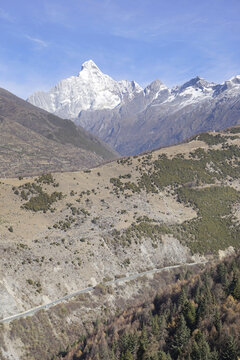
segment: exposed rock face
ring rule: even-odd
[[[81,125],[108,143],[120,153],[125,155],[132,154],[136,154],[148,150],[177,143],[199,132],[211,130],[219,130],[240,123],[240,75],[221,85],[210,83],[198,77],[191,80],[182,86],[169,89],[160,82],[156,81],[149,85],[146,89],[135,96],[132,100],[120,105],[113,110],[86,111],[82,111],[79,115],[76,123]]]
[[[107,75],[102,73],[95,63],[91,60],[84,62],[82,68],[78,75],[79,76],[72,76],[59,82],[57,85],[48,92],[38,92],[29,97],[28,101],[34,105],[53,113],[59,116],[67,118],[76,118],[82,110],[95,110],[112,109],[121,103],[126,99],[128,100],[132,99],[134,95],[143,90],[135,81],[116,81]]]
[[[218,130],[240,123],[240,76],[234,77],[222,84],[216,84],[205,80],[197,76],[184,84],[170,89],[157,79],[144,89],[134,82],[123,81],[117,82],[101,72],[91,60],[83,64],[82,69],[78,76],[63,80],[47,93],[39,92],[32,95],[28,100],[33,104],[60,116],[70,118],[112,146],[120,153],[124,155],[136,154],[148,150],[177,143],[201,131]]]

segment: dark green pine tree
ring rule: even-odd
[[[227,268],[225,264],[224,263],[220,263],[217,267],[217,281],[222,284],[222,287],[223,285],[224,289],[226,289],[227,283]]]
[[[198,345],[196,341],[194,341],[192,345],[191,351],[190,356],[191,354],[191,359],[194,360],[199,360],[201,355],[200,354],[200,350]]]
[[[187,298],[186,293],[184,288],[182,288],[178,298],[177,304],[178,308],[180,308],[187,302]]]
[[[193,343],[191,353],[191,359],[194,360],[210,360],[211,358],[211,356],[210,349],[205,337],[201,331],[200,331],[196,334],[195,339],[195,340]]]
[[[125,353],[121,355],[121,360],[134,360],[132,353],[131,354],[130,350],[126,350],[126,352]]]
[[[139,347],[137,353],[137,359],[140,360],[144,360],[146,358],[145,356],[147,352],[148,342],[147,332],[145,327],[143,327],[142,333],[140,338],[139,341]]]
[[[172,341],[170,346],[173,354],[176,358],[180,355],[181,355],[184,350],[184,349],[188,342],[190,337],[190,330],[187,326],[185,319],[183,315],[181,315]]]
[[[238,352],[236,344],[232,336],[227,336],[222,343],[221,346],[220,360],[237,360],[238,358]]]
[[[219,360],[219,354],[215,348],[213,352],[211,352],[211,354],[210,359],[213,360]]]
[[[209,305],[207,300],[204,296],[199,303],[199,305],[197,311],[197,322],[198,324],[200,320],[205,317],[208,311],[208,309]]]
[[[220,316],[219,309],[216,309],[214,317],[214,325],[218,333],[219,335],[220,333],[220,329],[221,331],[222,324]]]
[[[195,302],[198,303],[200,302],[201,298],[201,282],[199,278],[194,289],[193,290],[193,297]]]
[[[240,277],[235,277],[233,281],[232,295],[236,300],[240,300]]]
[[[153,335],[154,334],[156,337],[159,333],[159,316],[157,315],[155,315],[151,317],[151,322]]]
[[[160,351],[158,354],[158,360],[172,360],[172,359],[169,353],[167,355],[164,351]]]
[[[194,330],[196,322],[196,310],[192,302],[188,301],[187,301],[184,306],[183,312],[185,319],[187,323],[187,326],[192,330]]]
[[[128,349],[131,353],[134,353],[137,347],[137,343],[138,339],[136,334],[134,333],[124,333],[121,337],[119,341],[119,346],[121,353],[125,354]]]

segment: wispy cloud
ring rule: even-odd
[[[26,35],[26,38],[36,44],[40,46],[41,47],[48,47],[48,43],[45,41],[41,39],[29,36],[30,35]]]

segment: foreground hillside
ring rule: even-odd
[[[185,359],[194,360],[238,360],[240,355],[240,339],[239,335],[240,323],[240,255],[219,263],[217,266],[209,268],[200,274],[195,275],[186,280],[178,280],[177,284],[169,287],[167,291],[162,291],[150,302],[141,304],[143,306],[134,307],[107,322],[99,323],[93,334],[83,338],[81,342],[76,345],[64,356],[58,357],[66,360],[99,359],[144,360],[142,359],[157,360]]]
[[[46,312],[42,310],[32,317],[21,319],[2,325],[2,353],[5,359],[17,359],[21,354],[21,359],[42,359],[48,354],[76,340],[80,324],[84,329],[84,323],[110,311],[114,312],[142,298],[144,291],[149,294],[162,284],[163,278],[149,280],[131,281],[131,274],[141,275],[144,271],[176,264],[199,263],[205,260],[211,261],[239,248],[240,224],[240,127],[235,127],[223,133],[207,133],[199,135],[184,144],[162,149],[139,156],[124,158],[86,171],[49,174],[30,178],[0,179],[0,248],[3,255],[0,259],[0,313],[2,319],[43,304],[48,304],[78,290],[96,286],[99,297],[94,293],[88,297],[82,296],[56,307],[52,307]],[[129,276],[129,285],[114,283],[114,292],[107,282]],[[167,284],[176,278],[170,273]],[[29,356],[34,351],[34,357]]]
[[[85,130],[80,127],[76,127],[71,121],[62,119],[36,107],[17,97],[3,89],[0,89],[0,176],[13,177],[40,174],[47,171],[71,171],[95,166],[108,160],[116,158],[116,153],[105,144]]]

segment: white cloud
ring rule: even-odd
[[[47,47],[48,45],[48,43],[41,39],[29,36],[30,35],[26,35],[26,38],[36,44],[42,47]]]

